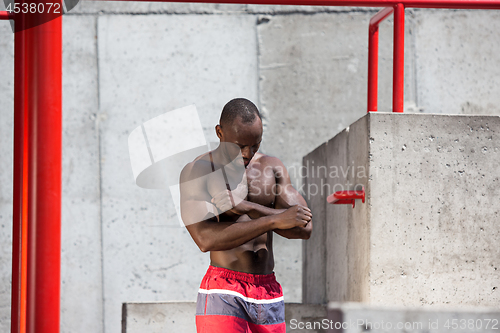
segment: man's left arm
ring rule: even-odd
[[[292,186],[288,172],[282,162],[277,158],[273,158],[273,169],[275,173],[276,183],[276,192],[275,209],[286,209],[295,205],[299,205],[307,207],[307,203],[300,193]],[[310,220],[305,227],[295,227],[291,229],[283,230],[274,229],[277,234],[289,239],[309,239],[312,231],[312,220]]]

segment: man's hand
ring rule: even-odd
[[[225,212],[229,211],[235,214],[239,215],[243,215],[248,213],[251,209],[248,201],[244,200],[248,192],[246,185],[239,184],[237,188],[233,191],[225,190],[215,195],[211,200],[211,201],[221,212]]]
[[[278,225],[278,229],[290,229],[296,227],[306,227],[309,222],[312,218],[312,214],[309,208],[301,205],[294,205],[286,210],[286,211],[280,214],[276,215],[279,221]]]

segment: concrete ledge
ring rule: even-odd
[[[141,333],[146,332],[150,333],[171,332],[196,333],[195,319],[196,302],[164,302],[162,303],[123,303],[122,310],[122,333]]]
[[[328,332],[354,333],[371,331],[372,332],[383,333],[387,332],[396,333],[410,332],[415,333],[436,333],[447,332],[460,333],[483,332],[498,332],[500,328],[500,308],[481,308],[477,307],[454,309],[446,308],[436,309],[436,307],[388,307],[377,306],[360,303],[329,303],[328,308],[328,320],[322,322],[322,326]],[[308,325],[313,326],[314,322]]]
[[[194,333],[196,332],[195,320],[196,302],[164,302],[162,303],[124,303],[122,307],[122,333],[156,333],[171,332]],[[285,314],[287,326],[287,331],[291,331],[299,333],[325,332],[323,330],[293,329],[301,322],[312,322],[324,320],[327,314],[325,305],[315,305],[296,303],[286,303],[285,308]]]
[[[497,306],[500,300],[499,287],[500,248],[496,246],[500,240],[498,225],[500,191],[497,167],[500,162],[500,117],[494,116],[371,113],[364,116],[333,138],[304,157],[305,177],[305,194],[315,216],[313,235],[304,248],[303,294],[308,303],[347,302],[362,302],[381,305],[419,306]],[[366,188],[366,203],[357,202],[354,209],[347,205],[331,205],[326,203],[326,197],[336,191],[362,187]]]

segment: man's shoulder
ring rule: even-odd
[[[255,157],[257,157],[257,162],[261,164],[265,168],[272,168],[273,172],[278,176],[283,174],[284,171],[286,174],[286,167],[280,159],[274,156],[264,154],[260,153],[255,154],[259,154],[260,155]]]
[[[201,177],[206,175],[212,172],[212,168],[208,153],[204,153],[196,158],[191,162],[187,163],[182,170],[180,175],[181,181],[189,180]]]
[[[283,162],[278,158],[274,156],[268,155],[261,153],[256,153],[256,161],[266,166],[270,166],[274,168],[283,168],[284,166]]]

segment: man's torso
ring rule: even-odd
[[[208,177],[207,186],[208,193],[213,197],[222,191],[226,190],[226,179],[230,186],[231,190],[234,191],[233,199],[237,201],[237,197],[268,207],[273,207],[276,195],[276,179],[273,166],[269,157],[263,154],[257,153],[253,158],[243,174],[240,172],[232,172],[231,168],[225,168],[225,174],[223,179],[220,172],[213,173],[213,177]],[[273,231],[270,231],[247,242],[233,249],[224,251],[211,251],[211,264],[215,266],[227,268],[232,270],[256,274],[268,274],[272,272],[274,268],[274,262],[272,246]],[[219,212],[219,221],[245,223],[245,220],[249,220],[247,216],[243,216],[237,215],[229,211],[230,212]],[[216,158],[213,163],[216,171],[221,169]],[[252,219],[260,216],[250,214]]]

